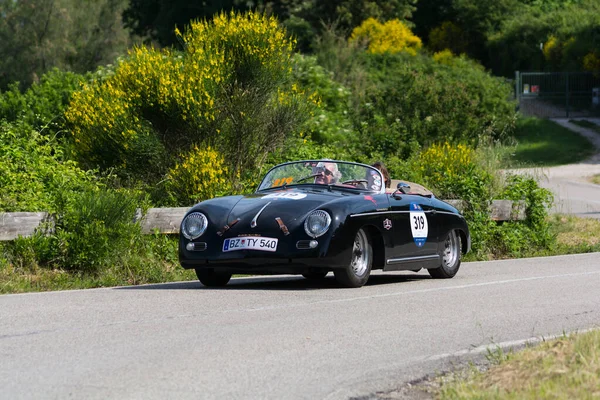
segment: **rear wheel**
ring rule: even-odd
[[[199,280],[204,286],[211,287],[221,287],[226,285],[230,280],[232,275],[229,273],[217,272],[212,269],[206,268],[195,268],[196,274]]]
[[[458,271],[461,263],[461,245],[460,236],[456,230],[454,230],[449,232],[444,242],[444,248],[442,254],[442,262],[440,267],[435,269],[428,269],[429,274],[434,278],[439,279],[445,279],[454,277]]]
[[[334,270],[335,277],[339,284],[345,287],[349,287],[353,288],[360,287],[367,283],[370,276],[373,258],[373,252],[371,243],[367,232],[362,227],[357,233],[354,240],[351,261],[347,267]]]

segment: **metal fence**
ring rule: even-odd
[[[600,117],[600,72],[595,73],[589,72],[522,72],[516,71],[515,89],[516,97],[519,104],[519,109],[523,114],[540,117],[553,118]]]

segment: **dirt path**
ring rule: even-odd
[[[566,119],[551,119],[555,122],[589,139],[592,144],[596,147],[597,151],[595,155],[579,163],[553,167],[516,169],[510,171],[531,176],[536,178],[542,187],[550,189],[555,194],[555,202],[550,212],[558,213],[573,214],[582,217],[600,218],[600,185],[596,185],[589,182],[589,178],[600,173],[600,135],[593,130],[581,127],[570,122]],[[584,118],[599,125],[600,125],[600,118]]]

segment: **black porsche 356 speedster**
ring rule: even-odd
[[[332,271],[340,285],[347,287],[362,287],[368,280],[372,269],[395,270],[419,270],[425,267],[433,278],[452,278],[458,272],[462,254],[470,250],[471,239],[465,219],[454,207],[434,197],[431,192],[412,193],[410,185],[400,181],[395,188],[386,190],[383,176],[378,169],[363,164],[330,160],[306,160],[281,164],[268,171],[255,193],[248,195],[227,196],[203,201],[192,207],[183,218],[180,231],[179,260],[185,269],[194,269],[200,281],[207,286],[222,286],[227,284],[233,274],[301,274],[308,279],[320,279]]]

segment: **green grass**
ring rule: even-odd
[[[445,377],[441,387],[437,394],[440,399],[522,399],[526,400],[549,399],[590,399],[600,397],[600,331],[592,331],[581,334],[576,334],[545,342],[538,346],[529,348],[517,353],[494,352],[491,360],[493,365],[485,372],[480,372],[474,369],[451,377]]]
[[[179,264],[177,257],[177,238],[164,235],[158,235],[147,237],[132,245],[132,250],[119,256],[117,261],[112,265],[94,272],[68,270],[48,267],[42,265],[36,260],[33,247],[35,243],[34,239],[27,238],[0,244],[0,294],[93,288],[121,286],[180,281],[195,280],[196,276],[193,270],[184,270]]]
[[[594,147],[586,138],[549,120],[534,118],[520,118],[517,122],[515,137],[517,144],[512,150],[510,155],[504,162],[503,168],[535,167],[542,166],[554,166],[580,162],[594,153]]]
[[[594,183],[595,184],[600,185],[600,173],[599,175],[595,175],[590,178],[590,182]]]

